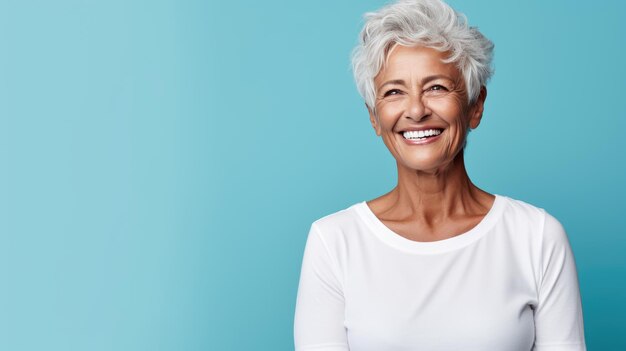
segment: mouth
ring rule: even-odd
[[[416,130],[399,132],[399,134],[403,136],[405,140],[412,141],[424,141],[439,136],[443,132],[444,128],[429,128],[431,129]]]

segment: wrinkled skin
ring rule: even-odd
[[[415,241],[434,241],[446,239],[463,233],[475,226],[486,214],[491,207],[495,197],[472,184],[464,166],[463,151],[468,130],[479,127],[483,113],[486,89],[482,88],[479,96],[473,104],[469,103],[463,77],[455,64],[441,62],[447,57],[446,53],[424,47],[408,47],[397,45],[391,49],[384,66],[375,78],[376,101],[374,110],[369,109],[370,121],[377,135],[381,137],[396,161],[398,172],[398,185],[388,193],[378,198],[368,201],[368,205],[381,221],[398,234]],[[441,135],[426,142],[408,143],[402,135],[403,131],[426,128],[442,130]]]
[[[441,62],[447,55],[432,48],[420,47],[407,47],[396,45],[391,52],[385,66],[375,78],[376,93],[376,115],[370,112],[370,119],[377,135],[382,136],[384,142],[401,167],[424,172],[442,172],[463,148],[468,129],[478,127],[482,114],[484,97],[473,105],[469,106],[463,78],[460,71],[452,64]],[[437,143],[417,146],[407,145],[399,131],[406,128],[423,126],[445,128]]]

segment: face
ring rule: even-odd
[[[463,76],[454,63],[442,63],[447,54],[431,48],[421,47],[408,47],[396,45],[391,51],[383,68],[375,78],[374,82],[376,89],[376,116],[370,109],[370,120],[377,134],[382,137],[384,142],[396,160],[399,167],[426,172],[438,172],[448,167],[463,148],[468,128],[475,128],[479,125],[482,114],[486,90],[482,90],[480,96],[475,103],[469,106]]]

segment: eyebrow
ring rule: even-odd
[[[426,84],[431,81],[438,79],[446,79],[451,80],[453,79],[446,75],[431,75],[433,76],[428,76],[422,79],[421,83],[422,85]],[[393,79],[395,80],[390,80],[382,84],[378,89],[382,89],[384,86],[389,85],[406,85],[405,81],[401,79]]]

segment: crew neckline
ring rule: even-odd
[[[364,220],[375,236],[387,244],[402,251],[418,254],[433,254],[451,251],[464,247],[483,237],[487,233],[499,219],[504,208],[505,200],[505,196],[494,194],[495,198],[491,208],[478,224],[469,230],[453,237],[441,240],[428,242],[421,242],[408,239],[395,232],[385,225],[373,212],[365,201],[356,204],[355,208]]]

